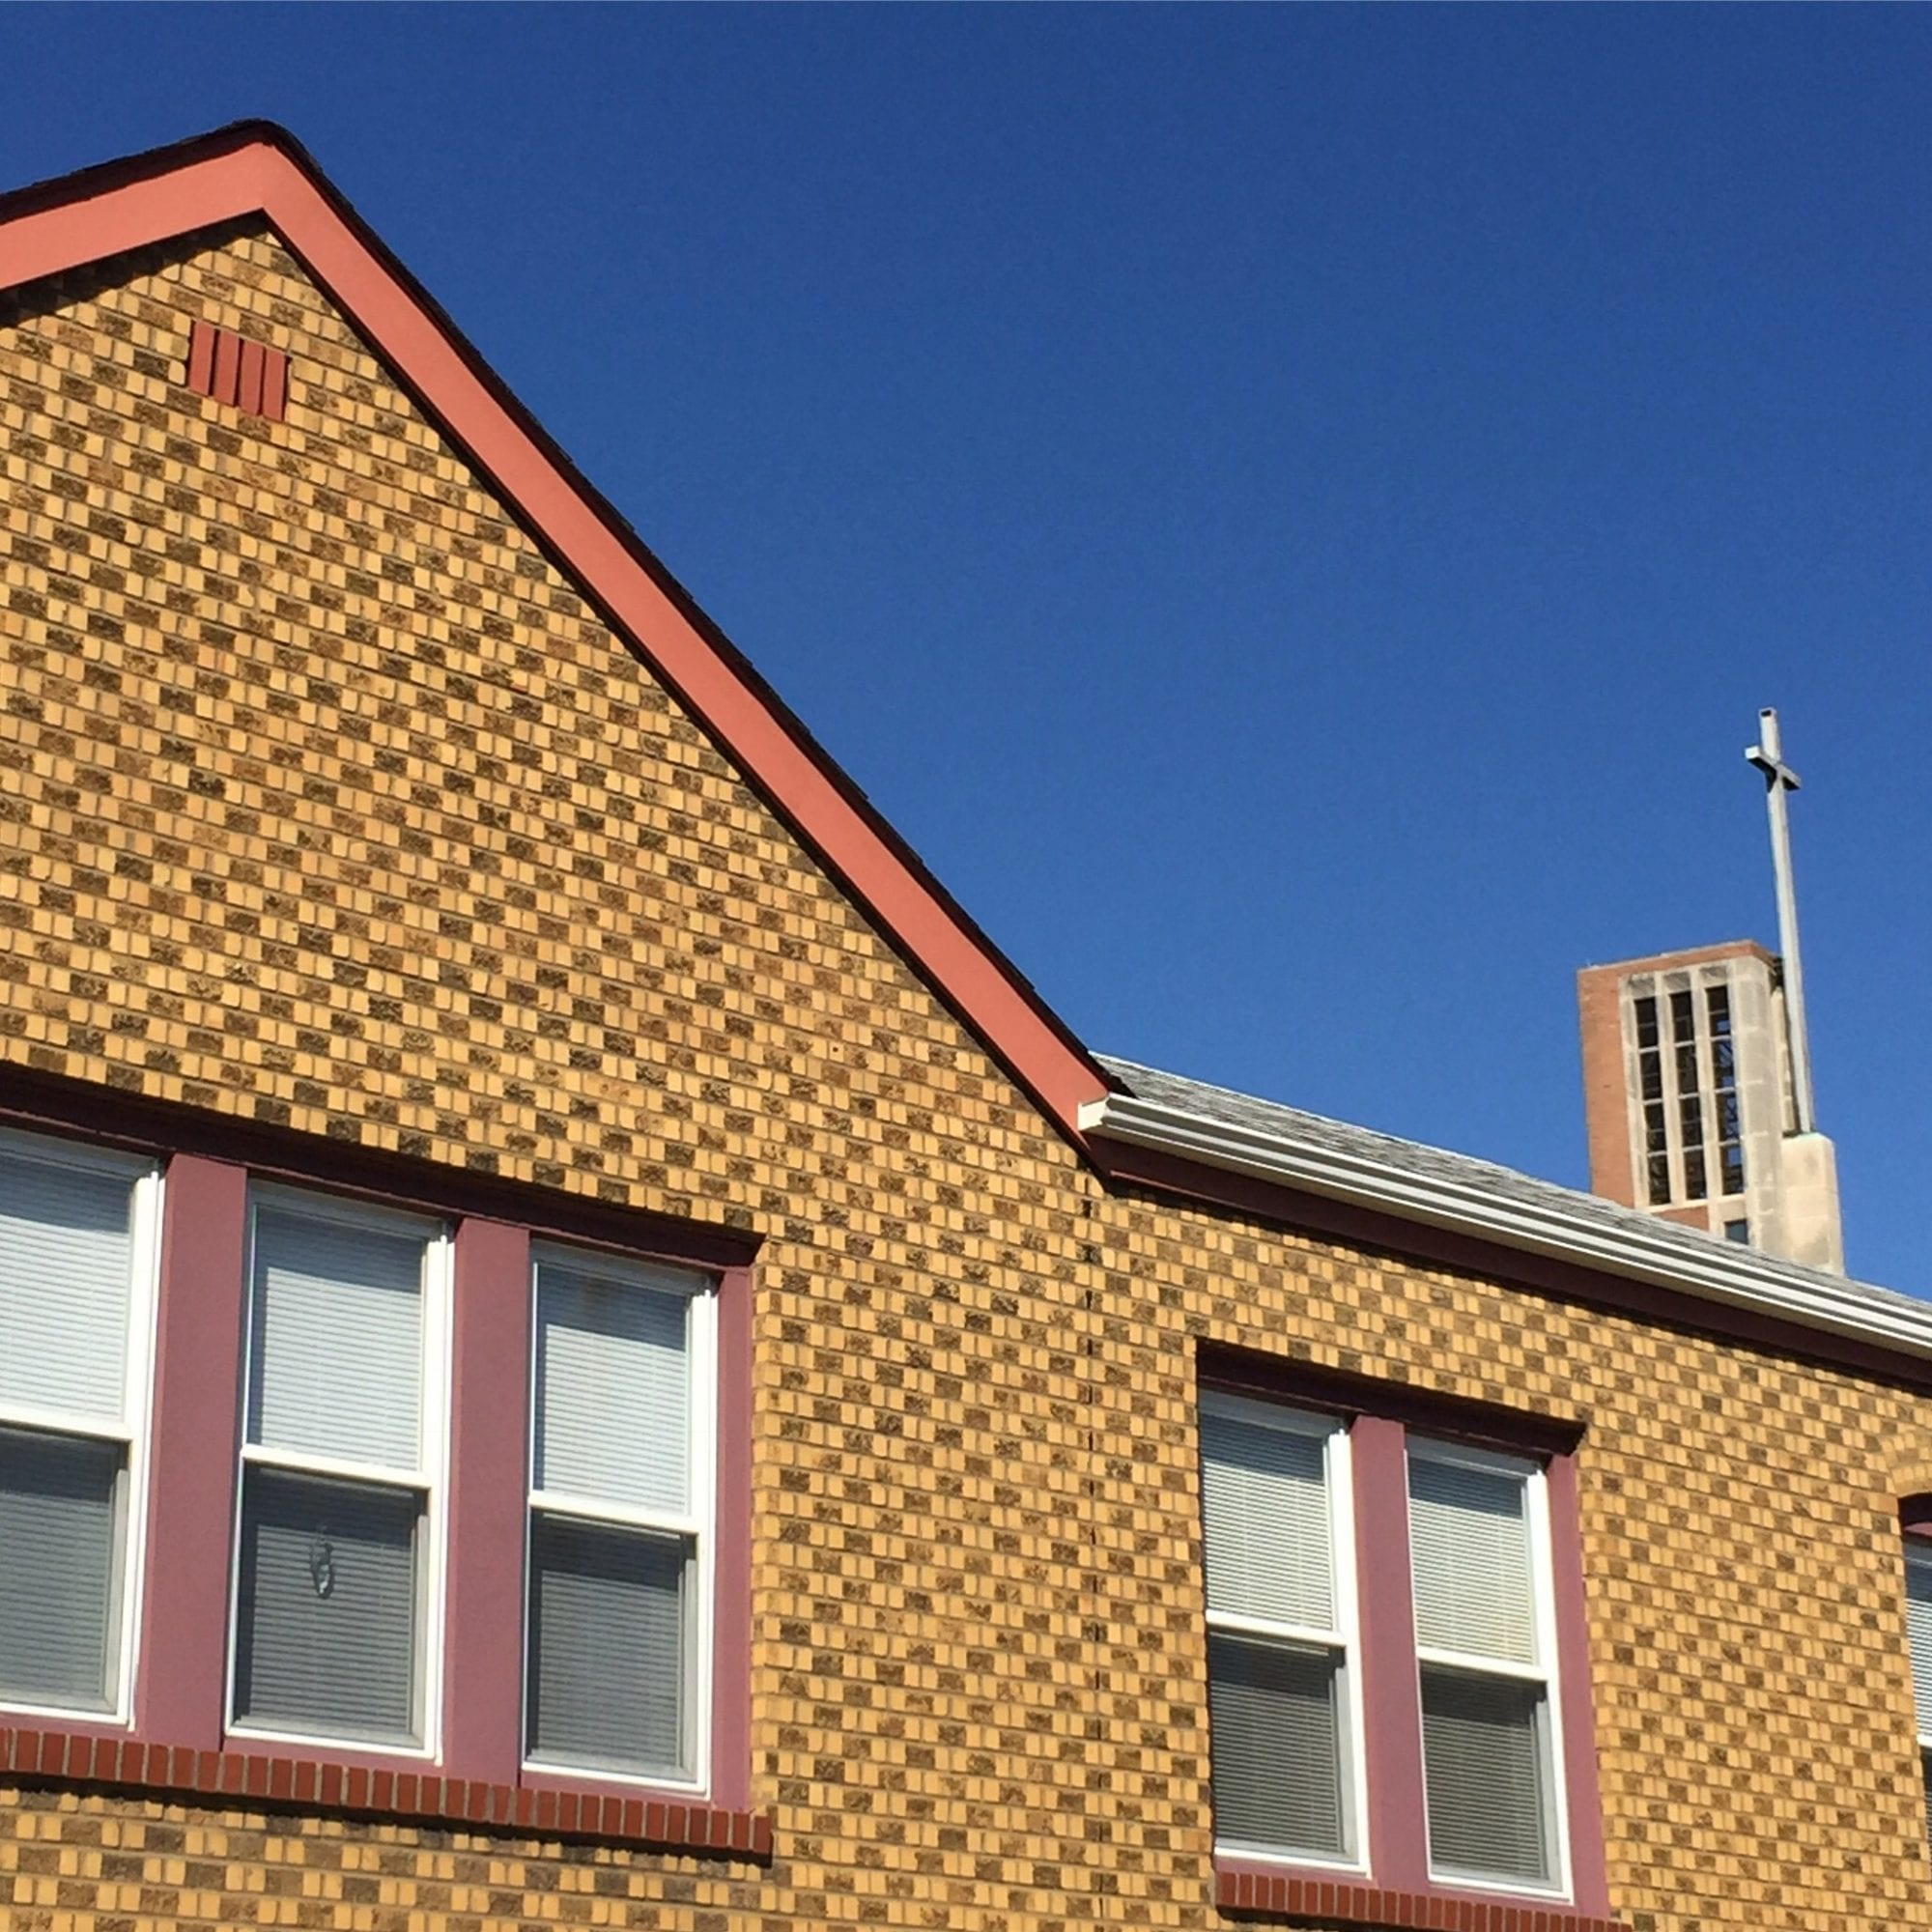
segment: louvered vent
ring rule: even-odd
[[[190,389],[246,412],[278,421],[285,418],[288,387],[288,355],[232,331],[200,321],[191,326],[185,382]]]

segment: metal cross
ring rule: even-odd
[[[1802,784],[1797,773],[1783,763],[1777,715],[1774,708],[1760,709],[1760,742],[1747,750],[1744,755],[1765,777],[1776,895],[1796,1132],[1812,1132],[1815,1123],[1786,798]]]

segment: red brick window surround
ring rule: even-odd
[[[1610,1924],[1589,1690],[1574,1428],[1534,1416],[1438,1400],[1360,1378],[1210,1350],[1202,1356],[1201,1446],[1217,1904],[1234,1915],[1364,1928],[1444,1927],[1460,1932],[1600,1932]]]
[[[751,1240],[726,1231],[667,1225],[622,1209],[143,1103],[42,1089],[17,1107],[0,1093],[0,1534],[38,1556],[0,1575],[0,1774],[760,1858],[770,1855],[770,1819],[750,1806],[749,1438]]]

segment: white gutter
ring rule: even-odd
[[[1244,1127],[1118,1093],[1082,1105],[1078,1124],[1088,1134],[1179,1156],[1407,1220],[1470,1236],[1900,1352],[1918,1360],[1932,1360],[1932,1305],[1882,1297],[1817,1271],[1776,1265],[1750,1248],[1710,1239],[1708,1255],[1637,1226],[1602,1227],[1575,1218],[1557,1206],[1502,1198],[1479,1184],[1413,1172],[1390,1163],[1281,1134]]]

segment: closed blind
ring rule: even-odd
[[[1545,1693],[1540,1686],[1427,1666],[1422,1671],[1424,1750],[1431,1858],[1436,1867],[1470,1876],[1547,1882],[1553,1876],[1547,1773]]]
[[[530,1756],[580,1768],[680,1776],[691,1770],[682,1716],[687,1677],[687,1581],[694,1562],[691,1540],[538,1514],[532,1524],[527,1733]]]
[[[1333,1858],[1348,1856],[1339,1706],[1339,1655],[1333,1652],[1210,1633],[1210,1742],[1216,1837],[1226,1843]]]
[[[1417,1638],[1423,1646],[1522,1663],[1536,1662],[1536,1628],[1526,1486],[1523,1477],[1411,1455],[1408,1465],[1410,1529]]]
[[[73,1708],[111,1709],[117,1688],[109,1680],[116,1608],[121,1479],[125,1452],[120,1444],[10,1430],[0,1432],[0,1697]]]
[[[1332,1545],[1323,1437],[1270,1427],[1209,1410],[1201,1415],[1204,1522],[1208,1607],[1213,1611],[1326,1630],[1335,1624]]]
[[[237,1720],[281,1729],[401,1743],[419,1742],[417,1665],[419,1496],[414,1492],[298,1476],[257,1464],[244,1467],[237,1641],[235,1704]]]
[[[118,1420],[123,1413],[131,1266],[130,1204],[132,1183],[127,1176],[22,1157],[0,1151],[0,1400],[25,1403],[103,1420]]]
[[[356,1227],[263,1204],[256,1209],[249,1435],[252,1441],[270,1448],[340,1458],[396,1470],[418,1467],[420,1435],[423,1238],[385,1230]]]
[[[1924,1737],[1932,1737],[1932,1558],[1912,1552],[1907,1559],[1907,1615],[1916,1696],[1918,1732]]]
[[[584,1500],[642,1509],[680,1512],[689,1507],[689,1300],[684,1294],[652,1289],[623,1275],[545,1261],[538,1269],[536,1487]]]

